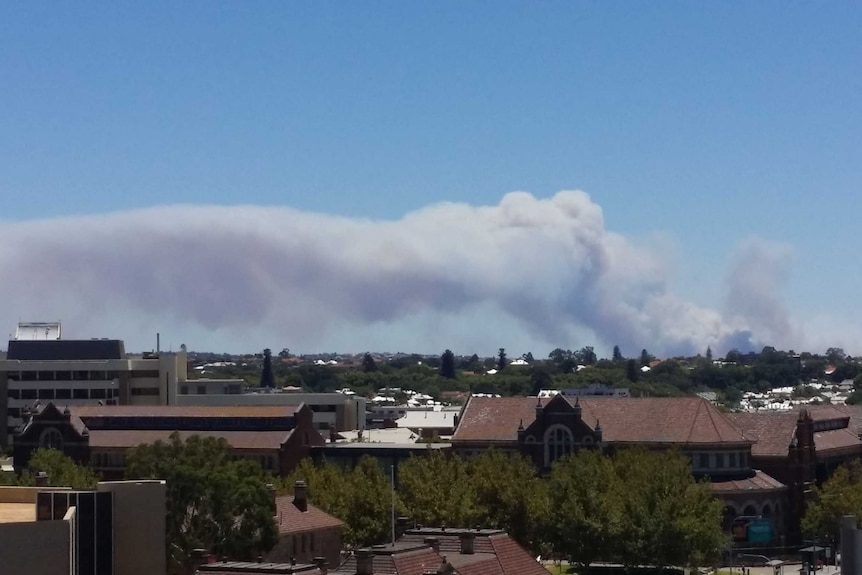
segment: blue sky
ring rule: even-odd
[[[243,350],[265,346],[306,351],[376,349],[491,353],[498,347],[544,355],[554,347],[609,346],[624,340],[634,355],[643,347],[669,353],[726,341],[735,332],[751,332],[750,342],[821,351],[831,344],[862,354],[855,259],[860,250],[856,207],[862,194],[862,8],[858,3],[744,2],[494,2],[147,3],[5,3],[0,9],[0,239],[4,238],[0,287],[7,309],[0,317],[10,332],[17,320],[63,319],[66,333],[125,338],[131,348],[149,347],[150,333],[159,329],[194,349]],[[647,274],[646,286],[722,316],[722,329],[673,326],[693,336],[664,341],[657,305],[642,298],[642,283],[616,295],[653,323],[632,333],[615,317],[576,306],[571,295],[543,294],[542,315],[557,308],[568,326],[562,333],[526,317],[505,281],[483,287],[455,281],[465,303],[450,309],[425,292],[400,313],[375,313],[392,285],[378,285],[380,300],[362,299],[363,313],[326,312],[320,300],[305,306],[328,316],[329,328],[309,336],[272,293],[258,308],[260,322],[237,323],[183,310],[201,299],[180,285],[197,281],[156,261],[137,261],[151,272],[121,288],[129,291],[115,303],[90,308],[92,282],[135,273],[108,251],[109,267],[89,266],[80,237],[129,215],[129,243],[116,249],[134,250],[136,233],[146,233],[149,248],[183,261],[187,214],[206,214],[199,226],[220,229],[231,216],[204,207],[254,205],[266,216],[295,225],[328,214],[318,232],[363,223],[393,245],[417,242],[412,259],[442,243],[439,235],[413,236],[403,221],[445,202],[500,208],[505,194],[522,190],[547,203],[561,190],[583,190],[601,211],[603,231],[623,237],[630,251],[646,247],[663,271]],[[23,254],[37,228],[46,254],[73,248],[82,263],[36,297],[20,286],[38,283],[45,269]],[[534,272],[543,282],[514,281],[519,289],[539,291],[583,277],[561,274],[556,260]],[[136,289],[161,274],[169,277],[157,285],[171,305],[137,304]],[[479,262],[508,261],[512,246],[492,241],[483,252],[461,244]],[[345,233],[339,246],[309,231],[305,255],[326,244],[330,254],[362,243]],[[272,266],[285,266],[299,256],[288,233],[272,251]],[[247,274],[249,255],[241,250],[210,265]],[[176,206],[157,230],[135,225],[161,206]],[[373,270],[382,258],[370,247],[354,256]],[[211,294],[217,270],[206,268],[197,291]],[[563,254],[566,269],[585,269],[573,254]],[[433,285],[452,288],[452,278],[440,270]],[[242,284],[222,296],[253,297]],[[742,291],[740,272],[759,281]],[[403,283],[412,276],[406,268],[390,280]],[[348,282],[335,299],[360,289]],[[302,284],[303,277],[267,277]],[[529,243],[547,232],[538,226]],[[472,238],[461,228],[450,236]]]

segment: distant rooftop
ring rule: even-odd
[[[100,339],[84,340],[72,340],[50,339],[46,340],[24,339],[9,340],[7,360],[33,361],[76,361],[97,360],[101,361],[126,358],[123,340]]]
[[[15,340],[38,340],[42,341],[49,340],[59,340],[61,337],[61,324],[58,322],[22,322],[17,325]]]

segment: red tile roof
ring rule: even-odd
[[[752,447],[752,455],[770,457],[784,457],[788,456],[788,450],[796,431],[796,425],[798,418],[798,413],[792,412],[740,412],[727,414],[728,418],[748,437],[757,441]]]
[[[237,575],[241,574],[252,575],[275,575],[279,574],[292,575],[321,575],[322,572],[315,566],[306,564],[298,564],[294,565],[281,563],[259,563],[228,561],[202,565],[197,571],[198,575]]]
[[[603,430],[603,441],[630,443],[709,444],[722,443],[751,443],[731,421],[708,401],[698,397],[666,398],[589,398],[579,399],[583,420],[594,429],[598,422]],[[505,398],[471,397],[466,405],[452,441],[513,442],[517,440],[517,431],[520,421],[526,428],[535,421],[537,399],[533,397]],[[558,396],[571,403],[571,399]],[[542,400],[543,406],[550,400]]]
[[[310,503],[307,504],[305,512],[301,511],[293,502],[295,498],[291,496],[280,496],[276,498],[276,520],[280,534],[295,534],[326,529],[343,527],[344,523],[336,517],[328,514]]]
[[[831,450],[862,448],[862,442],[857,435],[847,428],[843,429],[814,432],[815,447],[818,454],[827,452]]]
[[[430,547],[421,545],[405,545],[399,542],[395,547],[388,546],[384,549],[375,549],[373,563],[374,575],[424,575],[426,569],[436,569],[442,564],[442,557]],[[352,555],[337,569],[329,571],[330,575],[356,575],[356,556]]]
[[[89,405],[85,406],[70,406],[71,413],[83,419],[93,417],[203,417],[207,418],[224,417],[241,417],[246,418],[265,417],[269,418],[291,416],[301,407],[297,405],[263,406],[160,406],[126,405]]]
[[[731,492],[745,492],[764,491],[786,489],[785,485],[767,474],[758,470],[753,477],[744,479],[724,480],[711,480],[711,487],[713,492],[717,492],[724,494]]]
[[[456,575],[547,575],[547,570],[509,536],[500,530],[469,530],[475,535],[473,554],[460,553],[460,534],[468,531],[461,529],[424,529],[409,530],[398,541],[394,547],[387,545],[374,548],[374,575],[422,575],[429,569],[436,569],[445,561],[454,567]],[[356,571],[356,556],[352,556],[336,570],[330,571],[331,575],[354,575]],[[439,545],[439,552],[425,544],[426,537],[435,537]]]
[[[235,450],[258,450],[279,449],[292,432],[286,431],[177,431],[183,440],[194,435],[205,437],[224,438]],[[91,448],[120,448],[125,449],[146,443],[154,443],[157,439],[167,443],[173,431],[169,430],[89,430],[89,444]]]

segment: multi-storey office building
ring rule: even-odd
[[[9,341],[6,357],[0,360],[0,446],[9,445],[16,428],[23,424],[22,411],[47,402],[65,406],[112,404],[145,405],[167,405],[176,396],[178,383],[187,379],[187,355],[184,345],[178,353],[159,352],[134,356],[126,354],[123,341],[114,339],[66,340],[61,338],[58,324],[50,339],[14,339]],[[19,328],[17,336],[23,335]]]

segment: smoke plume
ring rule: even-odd
[[[753,247],[756,263],[742,257],[731,271],[729,285],[735,310],[730,322],[718,312],[683,300],[669,290],[665,261],[657,254],[605,228],[601,208],[583,192],[565,191],[543,200],[518,191],[504,196],[498,205],[477,207],[459,203],[436,204],[394,220],[378,221],[302,212],[293,209],[251,206],[169,206],[109,214],[0,224],[0,281],[5,308],[0,320],[11,329],[18,320],[65,319],[100,331],[92,336],[123,337],[163,323],[230,334],[234,341],[258,341],[259,334],[300,343],[308,350],[327,343],[331,330],[394,323],[418,314],[454,316],[492,307],[513,320],[533,340],[563,346],[618,344],[633,352],[645,347],[658,354],[702,352],[709,344],[715,349],[729,341],[752,340],[749,330],[771,336],[784,332],[787,319],[772,297],[783,269],[780,255],[770,259],[768,250]],[[427,334],[430,351],[446,346],[445,334]],[[587,330],[601,341],[580,343],[570,338]]]

